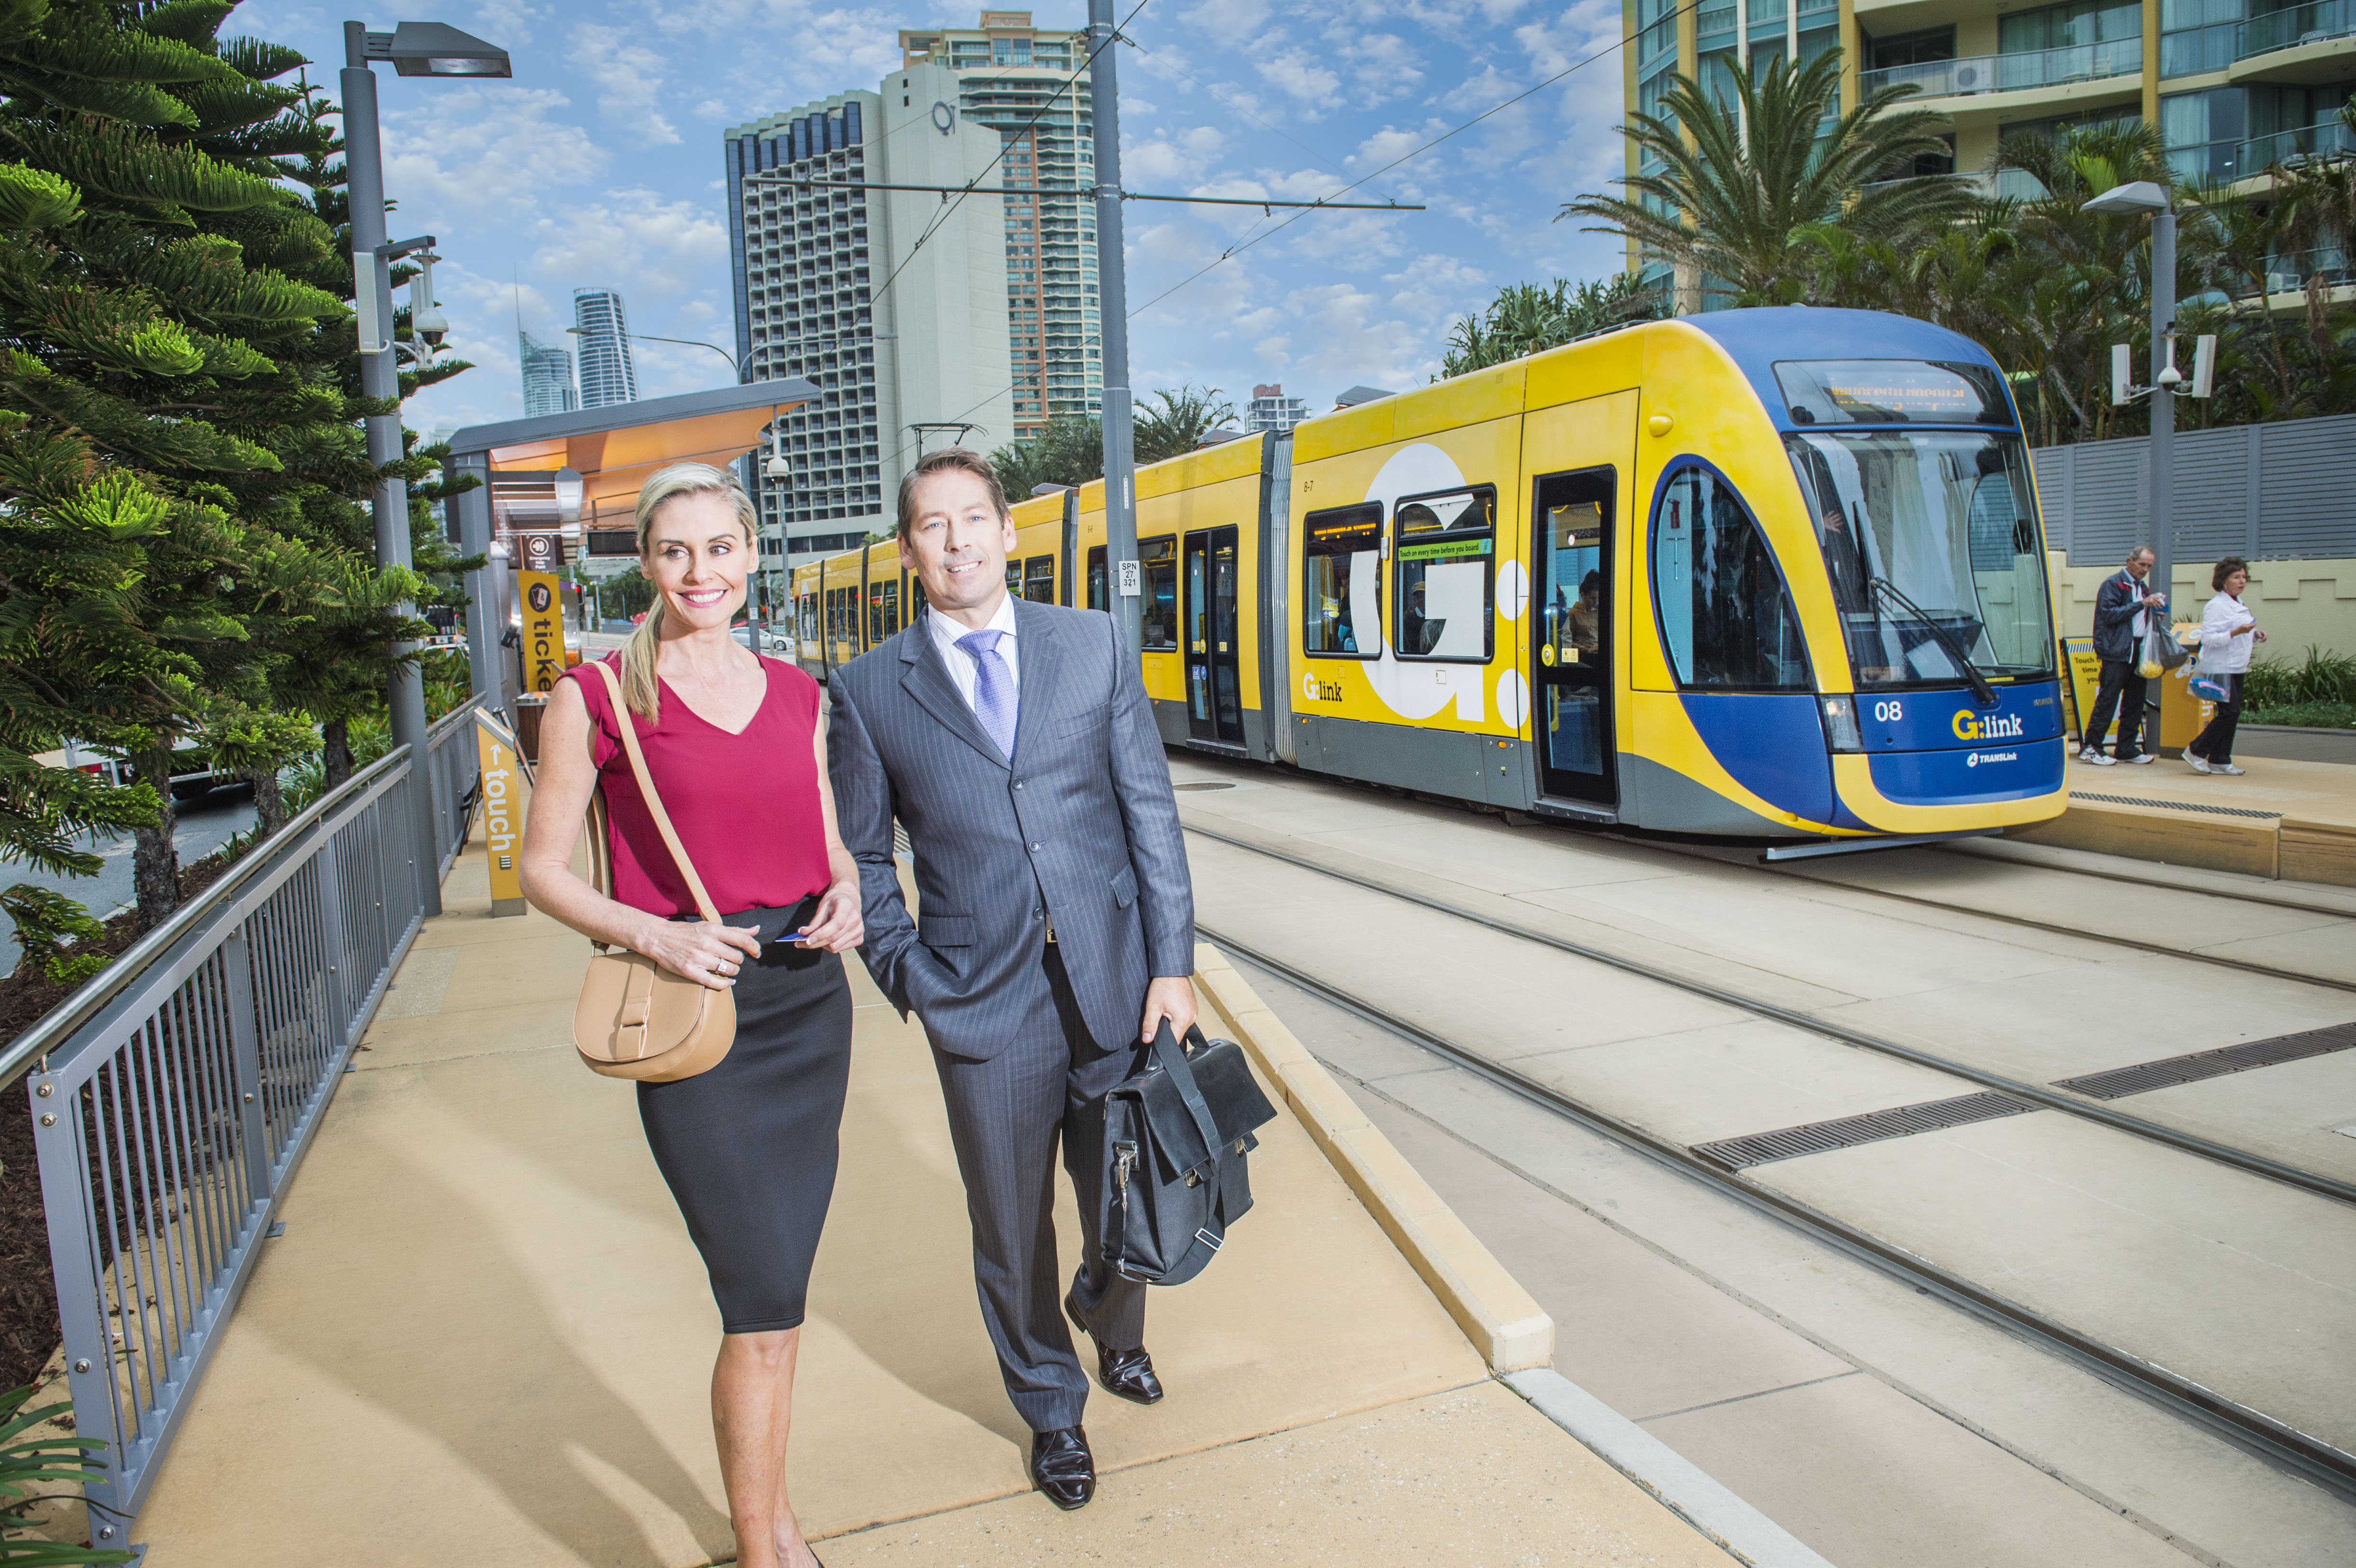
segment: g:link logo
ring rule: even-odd
[[[1304,699],[1315,701],[1341,702],[1344,697],[1343,688],[1338,682],[1329,684],[1319,681],[1312,672],[1304,672],[1301,685]]]
[[[1951,722],[1955,738],[1967,741],[1984,741],[2019,738],[2025,733],[2023,720],[2018,715],[1995,716],[1983,719],[1969,709],[1958,709]]]

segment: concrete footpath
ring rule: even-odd
[[[646,1149],[630,1088],[582,1069],[567,1036],[587,943],[539,914],[492,921],[479,847],[460,860],[327,1119],[132,1539],[150,1547],[149,1568],[708,1563],[733,1554],[706,1403],[718,1324],[700,1263]],[[1105,1479],[1090,1509],[1064,1516],[1029,1490],[1026,1435],[1005,1400],[975,1302],[961,1191],[922,1032],[894,1017],[853,961],[857,1040],[841,1173],[803,1340],[791,1472],[794,1500],[830,1564],[1185,1563],[1711,1565],[1738,1560],[1496,1379],[1445,1307],[1292,1115],[1266,1128],[1252,1172],[1258,1202],[1204,1277],[1154,1298],[1149,1339],[1171,1395],[1151,1410],[1097,1397],[1087,1417]],[[1059,1220],[1069,1266],[1078,1231],[1066,1197]]]

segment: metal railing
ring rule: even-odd
[[[0,1085],[25,1069],[77,1435],[105,1442],[91,1462],[103,1477],[84,1487],[95,1544],[118,1543],[148,1489],[339,1076],[423,920],[412,790],[434,791],[436,875],[462,848],[479,786],[472,719],[477,699],[431,729],[423,771],[401,747],[305,810],[0,1052]]]
[[[2238,25],[2234,55],[2237,60],[2308,43],[2319,42],[2356,33],[2356,0],[2312,0],[2307,4],[2295,5],[2265,13]]]
[[[2254,138],[2234,138],[2169,149],[2168,155],[2172,169],[2181,180],[2225,184],[2262,175],[2271,169],[2293,169],[2311,160],[2350,156],[2356,152],[2356,133],[2337,117]]]
[[[2074,82],[2137,74],[2141,70],[2142,39],[2126,38],[2085,45],[1997,54],[1889,67],[1859,73],[1859,93],[1868,97],[1888,85],[1911,82],[1917,86],[1922,97],[1963,96],[2064,85]]]

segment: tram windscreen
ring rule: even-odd
[[[1892,359],[1777,362],[1774,371],[1793,422],[1804,425],[1890,424],[1897,423],[2011,426],[2014,422],[2009,404],[1994,372],[1984,365]]]
[[[1785,438],[1804,502],[1818,537],[1857,681],[1862,686],[1952,683],[1969,678],[1954,661],[1957,648],[1991,680],[2050,676],[2054,656],[2047,599],[2047,577],[2025,453],[2019,437],[1960,431],[1875,431],[1795,433]]]

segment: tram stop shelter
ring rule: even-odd
[[[819,403],[826,395],[808,379],[769,379],[674,396],[466,427],[451,437],[449,470],[484,482],[450,501],[452,536],[464,554],[489,556],[492,543],[529,532],[593,533],[605,518],[616,528],[629,527],[640,487],[653,474],[676,462],[701,462],[724,468],[755,450],[766,425],[798,407]],[[467,635],[472,688],[508,707],[514,696],[496,652],[513,606],[506,559],[494,556],[467,578]],[[567,469],[581,476],[577,510],[558,493],[557,477]]]

